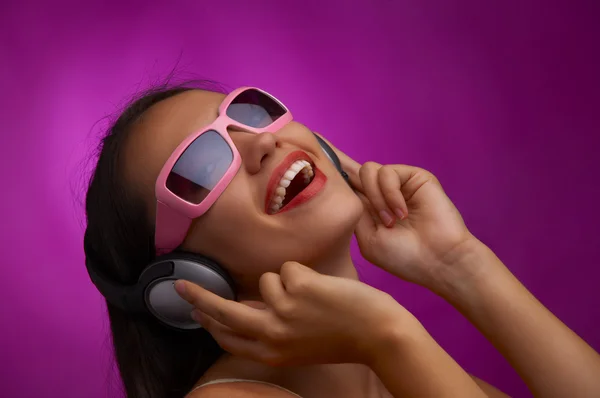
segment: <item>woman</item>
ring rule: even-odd
[[[473,396],[504,396],[498,390],[467,375],[428,335],[416,319],[387,295],[359,282],[349,254],[350,240],[355,231],[364,257],[395,275],[429,288],[454,304],[500,349],[535,394],[542,396],[589,396],[600,390],[594,377],[600,370],[598,355],[536,301],[483,244],[470,234],[455,208],[430,172],[406,166],[359,165],[338,152],[356,194],[325,155],[311,130],[256,103],[243,107],[228,107],[245,101],[214,91],[180,87],[153,91],[132,104],[115,123],[103,144],[87,197],[86,258],[93,258],[93,269],[122,284],[134,284],[145,267],[158,255],[178,250],[204,255],[217,261],[232,278],[239,302],[227,300],[183,280],[175,284],[181,296],[197,307],[195,318],[205,329],[182,331],[166,327],[148,314],[127,313],[109,302],[108,308],[118,366],[129,397],[168,397],[172,396],[209,397],[302,396],[306,397]],[[187,147],[211,125],[226,127],[232,118],[243,121],[213,134],[214,139],[230,139],[228,156],[215,156],[215,146],[197,146],[196,155],[184,160]],[[302,152],[287,183],[282,164]],[[193,205],[165,205],[162,195],[175,197]],[[289,182],[302,173],[304,185]],[[229,352],[224,354],[215,340]]]

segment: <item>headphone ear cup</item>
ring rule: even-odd
[[[186,260],[198,263],[210,269],[215,272],[225,280],[229,285],[234,286],[234,282],[226,271],[215,261],[207,257],[200,254],[189,252],[177,250],[166,255],[160,257],[163,259],[172,260]]]
[[[235,285],[227,272],[214,261],[201,255],[187,252],[175,252],[167,255],[158,257],[146,270],[162,264],[169,263],[173,265],[173,273],[168,277],[155,279],[147,282],[144,295],[147,308],[154,316],[167,325],[180,329],[196,329],[201,327],[190,316],[193,306],[181,298],[174,289],[174,282],[179,279],[187,280],[228,300],[236,300]],[[142,280],[146,271],[139,278]]]

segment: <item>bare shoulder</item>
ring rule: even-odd
[[[284,390],[268,384],[249,382],[233,382],[229,383],[221,383],[208,385],[193,391],[184,398],[259,398],[263,397],[274,398],[298,398],[298,396]]]

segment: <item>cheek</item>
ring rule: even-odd
[[[271,218],[260,213],[252,201],[249,184],[232,184],[205,215],[196,221],[189,246],[195,251],[210,257],[223,265],[236,280],[251,280],[268,271],[277,271],[285,261],[298,261],[308,265],[322,257],[330,255],[331,248],[350,242],[355,227],[362,213],[362,202],[347,185],[343,179],[330,176],[331,185],[317,205],[308,207],[296,217]]]
[[[330,238],[334,239],[336,234],[342,237],[352,233],[362,214],[363,210],[363,206],[361,201],[357,195],[348,187],[344,181],[340,179],[340,181],[332,191],[323,201],[321,206],[315,210],[315,214],[313,215],[314,223],[319,224],[321,228],[314,228],[325,234],[329,234],[334,235]]]
[[[298,147],[301,149],[305,149],[313,153],[317,153],[320,151],[320,147],[312,131],[302,124],[293,121],[278,132],[277,135],[282,138],[288,143]]]
[[[206,214],[202,218],[201,222],[203,230],[215,238],[210,241],[225,241],[229,242],[234,241],[237,236],[243,236],[247,234],[251,228],[248,222],[248,217],[253,213],[253,203],[249,200],[244,200],[244,198],[249,198],[250,194],[245,190],[230,186],[226,190]]]
[[[252,255],[256,256],[258,244],[266,234],[265,227],[262,223],[255,204],[252,199],[252,194],[245,183],[234,179],[237,184],[232,183],[223,193],[207,213],[195,222],[190,238],[190,247],[195,251],[212,258],[222,264],[234,275],[241,264],[252,263]]]

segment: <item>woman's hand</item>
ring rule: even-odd
[[[366,259],[391,273],[411,282],[418,283],[434,290],[448,276],[451,266],[458,264],[471,248],[475,240],[466,227],[460,214],[448,197],[436,177],[428,171],[415,167],[403,165],[382,165],[372,162],[367,162],[359,169],[358,176],[352,177],[365,207],[365,211],[355,230],[361,252]]]
[[[273,366],[345,363],[361,363],[372,369],[391,396],[480,397],[486,396],[462,368],[439,346],[414,317],[387,294],[358,281],[344,278],[323,275],[298,263],[286,262],[278,274],[268,272],[261,277],[259,287],[264,303],[242,303],[224,299],[190,282],[176,281],[176,288],[180,295],[195,307],[194,313],[198,322],[207,329],[223,349],[234,355]]]
[[[492,251],[470,234],[457,210],[445,193],[437,179],[429,172],[415,167],[396,165],[384,166],[370,162],[362,166],[332,146],[365,206],[365,211],[356,229],[356,233],[362,254],[371,262],[404,279],[421,284],[447,299],[479,329],[502,354],[527,384],[534,396],[579,397],[600,396],[600,356],[587,344],[543,306],[510,272]],[[501,396],[498,392],[485,388],[490,395]]]
[[[299,263],[287,262],[282,267],[279,274],[267,273],[261,277],[259,287],[264,303],[241,303],[224,299],[190,282],[178,281],[175,286],[180,295],[195,307],[195,319],[212,335],[222,348],[234,355],[247,358],[273,366],[336,363],[369,363],[391,338],[398,338],[400,329],[407,334],[419,322],[389,295],[358,281],[323,275]]]
[[[363,201],[365,211],[355,231],[362,255],[369,261],[381,268],[405,280],[420,284],[436,292],[454,274],[462,274],[463,270],[456,270],[464,257],[468,255],[479,242],[470,234],[458,210],[445,193],[437,178],[431,173],[421,168],[403,165],[383,165],[373,162],[367,162],[363,166],[332,146],[340,159],[343,169],[349,174],[351,185]]]

